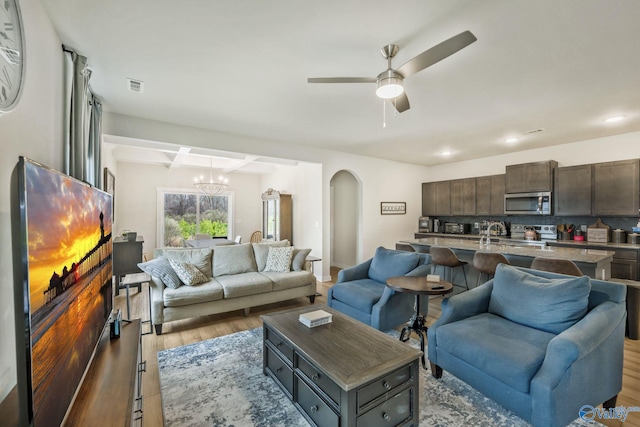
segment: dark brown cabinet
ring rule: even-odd
[[[440,181],[438,182],[423,183],[422,192],[422,211],[424,216],[447,216],[451,214],[450,189],[450,181]]]
[[[506,193],[521,193],[532,192],[553,191],[553,180],[554,172],[557,167],[557,161],[549,161],[528,163],[515,165],[506,166]]]
[[[422,183],[422,216],[436,216],[435,212],[436,208],[435,206],[436,202],[436,197],[435,184],[434,182]]]
[[[640,159],[600,163],[594,164],[593,197],[593,215],[598,216],[637,216],[639,212],[640,203]]]
[[[568,167],[561,167],[556,170],[554,190],[555,206],[555,214],[559,216],[574,216],[583,215],[590,216],[592,213],[592,187],[593,165],[591,164]]]
[[[476,215],[476,178],[468,178],[466,179],[450,180],[450,209],[451,215]]]
[[[476,215],[504,215],[505,174],[501,174],[501,175],[497,175],[481,177],[476,177]]]

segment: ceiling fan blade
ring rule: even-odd
[[[308,78],[308,83],[377,83],[377,77],[327,77],[325,78]]]
[[[403,75],[405,78],[422,70],[444,59],[469,45],[477,40],[477,39],[471,32],[467,30],[428,49],[407,62],[400,67],[396,71]]]
[[[403,93],[391,101],[391,102],[399,113],[401,113],[409,109],[410,107],[409,101],[405,91]]]

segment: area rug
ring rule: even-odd
[[[271,378],[264,375],[262,369],[262,327],[159,352],[158,357],[163,413],[166,427],[271,426],[310,426]],[[529,424],[451,375],[445,372],[441,380],[434,379],[430,372],[420,368],[420,425],[440,427],[497,426],[511,427],[518,426],[529,426]],[[577,420],[570,426],[600,425]]]

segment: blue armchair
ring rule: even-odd
[[[347,315],[382,331],[387,331],[409,320],[414,312],[414,295],[394,291],[386,286],[386,280],[390,277],[407,275],[412,276],[425,276],[431,272],[431,258],[429,254],[422,254],[386,249],[379,246],[373,258],[355,266],[341,270],[338,275],[338,279],[335,285],[329,289],[327,297],[327,305]],[[429,304],[420,304],[425,308]]]
[[[584,405],[614,407],[617,395],[621,389],[626,311],[625,307],[626,289],[622,284],[520,268],[500,264],[493,279],[475,289],[443,300],[441,317],[428,329],[428,354],[433,375],[437,378],[446,370],[535,426],[564,426],[579,416],[579,411]]]

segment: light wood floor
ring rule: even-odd
[[[159,351],[262,326],[260,315],[309,304],[308,298],[300,298],[289,301],[253,308],[249,315],[245,317],[242,310],[216,315],[168,323],[163,328],[163,334],[159,336],[152,334],[142,336],[143,358],[146,362],[147,370],[143,379],[144,413],[144,427],[159,427],[163,424],[157,355]],[[625,344],[623,382],[623,389],[618,397],[617,406],[640,407],[640,341],[626,339]],[[145,284],[141,293],[132,290],[130,300],[132,318],[149,319],[148,292]],[[607,421],[606,426],[633,426],[640,427],[640,412],[631,412],[625,423]],[[428,318],[429,325],[439,317],[441,298],[430,300]],[[327,291],[333,282],[318,282],[318,291],[323,295],[316,298],[316,304],[325,304]],[[122,309],[126,315],[126,302],[123,289],[119,296],[115,298],[115,306]],[[143,325],[143,332],[149,331],[148,323]],[[336,270],[332,269],[332,275],[335,281]]]

